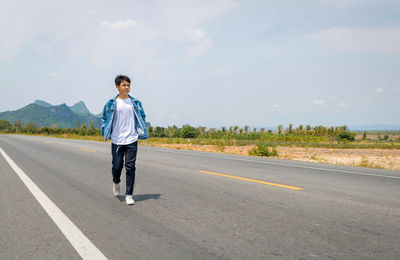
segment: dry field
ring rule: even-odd
[[[279,155],[278,158],[312,162],[344,165],[384,169],[400,171],[400,149],[344,149],[322,148],[298,147],[276,147]],[[228,146],[206,145],[184,144],[172,144],[156,143],[141,141],[141,145],[190,150],[199,151],[214,152],[244,155],[248,156],[248,151],[254,148],[254,145],[242,146]],[[54,137],[72,139],[80,139],[105,142],[102,136],[83,136],[63,134],[52,136]],[[392,138],[399,138],[398,134]]]
[[[339,149],[317,148],[287,147],[276,147],[279,154],[278,158],[313,162],[344,165],[386,169],[400,171],[400,150],[392,149]],[[142,145],[179,149],[192,150],[197,151],[216,152],[243,155],[248,155],[248,151],[254,147],[253,145],[247,146],[226,146],[222,147],[213,145],[173,144],[150,143],[143,142]]]
[[[367,133],[367,138],[370,140],[378,140],[386,135],[385,131],[380,134],[373,134]],[[387,134],[389,140],[400,140],[400,136],[397,132],[396,134]],[[363,134],[361,133],[357,133],[355,137],[356,140],[362,140],[363,136]]]

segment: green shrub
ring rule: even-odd
[[[196,138],[198,135],[199,134],[196,130],[196,129],[191,126],[188,125],[186,126],[182,129],[180,135],[182,136],[180,137],[187,138]]]
[[[248,153],[249,155],[262,156],[270,157],[274,156],[278,156],[278,153],[275,147],[270,148],[267,143],[258,143],[255,148],[249,150]]]
[[[0,120],[0,131],[8,131],[12,128],[12,124],[7,120]]]
[[[337,141],[340,142],[355,141],[355,135],[356,135],[355,133],[344,130],[342,131],[338,134]]]
[[[36,133],[37,127],[35,123],[34,122],[31,122],[27,123],[24,127],[25,132],[31,133],[32,134]]]

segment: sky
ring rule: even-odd
[[[132,78],[131,95],[141,100],[149,122],[154,126],[162,126],[190,124],[195,126],[217,127],[239,125],[259,126],[296,125],[324,125],[328,126],[382,124],[400,125],[400,1],[396,0],[261,0],[200,0],[146,1],[124,0],[14,1],[0,0],[0,112],[18,109],[37,100],[43,100],[55,105],[65,103],[70,106],[82,100],[93,114],[101,112],[106,101],[117,94],[114,82],[115,75],[123,74]]]

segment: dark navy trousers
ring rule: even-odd
[[[136,164],[137,148],[137,141],[133,143],[126,145],[117,145],[112,143],[112,170],[113,182],[117,184],[122,180],[120,179],[125,157],[126,179],[126,195],[133,195],[133,190],[135,179]]]

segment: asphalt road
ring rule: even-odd
[[[127,207],[123,197],[115,198],[112,193],[111,164],[111,148],[109,143],[58,139],[54,138],[0,135],[0,148],[66,216],[106,258],[113,259],[400,259],[400,172],[362,168],[337,166],[271,159],[167,149],[139,146],[135,190],[135,205]],[[71,241],[39,203],[4,156],[0,155],[0,259],[81,259],[82,255],[72,246],[75,236]],[[122,193],[124,192],[125,178],[123,171]]]

